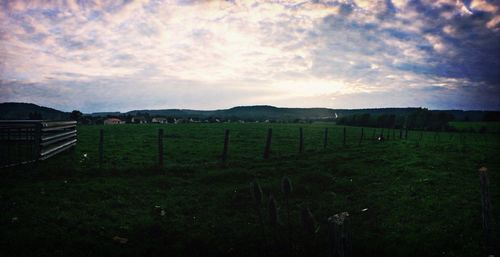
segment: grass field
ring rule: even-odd
[[[484,165],[490,170],[491,192],[497,240],[500,217],[499,134],[409,132],[408,140],[400,140],[398,130],[385,142],[374,141],[372,128],[364,128],[365,140],[359,144],[360,128],[348,127],[346,145],[342,143],[342,127],[327,123],[299,124],[199,124],[84,126],[78,127],[78,143],[75,150],[35,164],[1,170],[0,207],[0,251],[3,256],[277,256],[327,256],[327,219],[334,214],[349,211],[354,256],[480,256],[483,252],[478,168]],[[260,182],[266,199],[270,192],[277,198],[282,225],[275,228],[260,224],[254,208],[250,184],[254,179]],[[320,229],[315,235],[306,235],[299,221],[300,209],[306,206],[310,208]],[[287,175],[294,185],[290,201],[292,228],[288,228],[284,200],[279,181]],[[164,129],[165,168],[157,168],[157,135],[159,127]],[[229,157],[226,166],[219,163],[223,145],[224,129],[230,129]],[[267,128],[273,128],[271,159],[262,158]],[[104,163],[101,169],[98,165],[99,129],[104,129]],[[299,126],[304,128],[305,152],[298,153]],[[328,148],[323,150],[323,131],[329,127]],[[115,236],[128,239],[126,243],[117,242]]]
[[[494,133],[500,133],[500,122],[450,122],[450,126],[460,131],[478,132],[485,131],[483,132]]]

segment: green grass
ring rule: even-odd
[[[498,204],[500,198],[499,181],[499,134],[410,132],[408,140],[393,139],[382,142],[372,140],[372,128],[363,129],[367,139],[359,145],[360,128],[347,127],[347,146],[342,145],[342,127],[327,123],[301,124],[248,124],[209,124],[82,126],[78,128],[78,144],[75,150],[35,164],[2,170],[0,194],[0,251],[6,256],[263,256],[289,256],[288,243],[293,242],[292,256],[327,256],[327,220],[330,215],[345,211],[349,212],[354,256],[478,256],[482,254],[482,238],[478,168],[483,165],[489,167],[495,225],[500,219]],[[254,209],[250,183],[257,179],[263,188],[265,199],[272,192],[277,199],[282,226],[275,229],[260,225]],[[309,207],[320,227],[314,238],[303,234],[299,220],[300,208]],[[291,178],[294,190],[290,198],[292,231],[287,229],[283,195],[280,190],[280,180],[285,175]],[[157,128],[164,128],[165,168],[157,168]],[[220,164],[224,129],[230,129],[229,159],[226,165]],[[271,160],[261,159],[268,127],[273,129]],[[105,129],[104,166],[98,167],[98,137],[100,129]],[[305,152],[298,155],[299,126],[304,128]],[[323,130],[329,127],[328,149],[323,149]],[[116,236],[127,238],[127,244],[119,244],[112,239]],[[263,206],[264,218],[268,214]]]
[[[450,126],[460,131],[477,132],[481,132],[481,131],[489,133],[500,133],[500,122],[450,122]]]

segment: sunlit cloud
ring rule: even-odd
[[[128,110],[136,108],[190,108],[209,109],[230,107],[235,105],[266,104],[285,106],[350,108],[400,106],[426,106],[432,108],[499,109],[500,32],[499,7],[487,0],[457,1],[353,0],[313,1],[167,1],[146,0],[138,1],[0,1],[0,101],[18,101],[33,102],[66,110],[79,109],[87,112],[109,110]]]

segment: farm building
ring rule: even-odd
[[[143,116],[135,116],[137,117],[132,117],[131,122],[134,123],[144,124],[147,123],[147,119]]]
[[[105,120],[104,119],[104,124],[107,125],[122,124],[126,123],[124,122],[126,121],[123,121],[117,118],[109,118]]]
[[[153,118],[152,119],[152,123],[168,124],[166,123],[168,123],[167,118],[157,117]]]

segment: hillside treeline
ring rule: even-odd
[[[343,125],[372,127],[389,128],[402,128],[426,130],[451,130],[451,127],[449,127],[448,122],[453,121],[455,117],[451,114],[443,111],[431,111],[425,108],[419,108],[407,115],[384,114],[380,115],[362,114],[358,114],[341,117],[337,120],[337,124]]]

